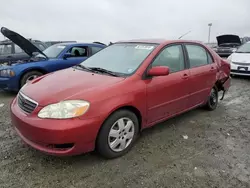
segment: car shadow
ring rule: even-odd
[[[140,146],[146,140],[148,136],[156,134],[167,131],[170,135],[172,132],[174,136],[176,129],[177,129],[183,126],[186,126],[192,117],[193,116],[197,115],[198,112],[202,113],[202,112],[206,113],[206,110],[205,110],[201,108],[196,108],[198,109],[195,109],[177,116],[169,119],[163,122],[157,124],[149,128],[143,130],[140,134],[140,136],[136,142],[134,147],[132,149],[128,154],[118,158],[110,160],[105,159],[98,155],[99,154],[95,151],[85,154],[74,156],[60,157],[47,155],[42,153],[38,151],[34,151],[33,156],[35,158],[39,158],[37,159],[42,160],[41,163],[44,164],[46,163],[47,167],[51,166],[51,168],[55,165],[64,166],[64,167],[69,165],[76,166],[85,166],[83,167],[90,166],[95,165],[95,166],[99,164],[108,163],[112,161],[115,163],[115,161],[126,160],[132,156],[137,152],[136,148]],[[186,123],[181,123],[183,122],[188,122]]]
[[[15,97],[17,94],[17,92],[12,92],[1,90],[0,91],[0,98],[6,98]]]
[[[239,75],[235,75],[231,77],[233,78],[231,79],[239,80],[243,80],[250,81],[250,76],[243,76]]]

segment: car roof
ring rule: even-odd
[[[163,44],[176,43],[180,43],[180,42],[184,43],[193,42],[191,43],[203,44],[203,43],[199,41],[189,40],[181,40],[177,39],[175,40],[159,39],[134,39],[132,40],[124,40],[116,42],[117,43],[141,43],[156,44]]]
[[[13,41],[7,39],[7,40],[0,41],[0,44],[11,44],[15,42],[11,42]],[[37,43],[43,43],[43,42],[39,40],[27,39],[30,41],[33,43],[39,42]]]
[[[81,43],[73,42],[75,43],[71,42],[66,42],[62,43],[57,43],[53,45],[61,45],[70,46],[77,45],[81,45],[94,46],[92,45],[97,46],[106,46],[104,45],[103,45],[95,43]]]

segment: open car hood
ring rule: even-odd
[[[42,54],[47,58],[45,54],[34,45],[28,40],[22,36],[15,32],[8,29],[4,27],[1,28],[1,33],[10,40],[17,45],[23,50],[30,56],[32,56],[34,52],[37,52]]]
[[[216,37],[217,39],[218,46],[219,45],[227,43],[236,43],[241,44],[241,41],[239,36],[235,35],[221,35]]]

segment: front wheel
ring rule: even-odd
[[[44,74],[38,71],[30,71],[26,73],[22,76],[20,83],[20,88],[28,82],[34,79],[43,75]]]
[[[110,159],[122,156],[123,155],[129,151],[133,145],[138,135],[139,131],[139,124],[137,116],[133,113],[127,110],[119,110],[112,114],[105,122],[101,128],[100,132],[97,139],[97,149],[100,154],[104,157]]]
[[[208,100],[206,106],[206,108],[210,111],[212,111],[216,109],[218,104],[218,91],[216,87],[213,87],[211,91],[210,92],[210,96],[209,94]]]

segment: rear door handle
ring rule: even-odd
[[[188,74],[184,74],[182,77],[182,79],[187,79],[188,78]]]

